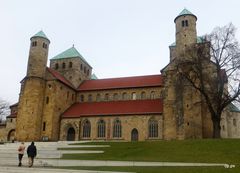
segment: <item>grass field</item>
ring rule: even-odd
[[[203,172],[201,173],[210,172],[240,172],[240,139],[221,139],[217,140],[207,139],[202,140],[195,140],[173,141],[157,141],[135,142],[106,142],[86,143],[80,145],[109,145],[112,147],[100,148],[71,148],[76,150],[80,149],[89,150],[104,150],[104,154],[64,154],[63,159],[93,160],[104,160],[127,161],[148,161],[183,162],[192,162],[215,163],[222,163],[235,164],[236,168],[232,169],[228,169],[217,167],[213,168],[205,167],[192,167],[146,167],[142,168],[136,167],[91,167],[93,168],[85,167],[70,167],[76,169],[83,169],[112,170],[119,171],[144,172],[188,172]]]

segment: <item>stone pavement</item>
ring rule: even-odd
[[[110,147],[107,145],[98,145],[94,146],[90,145],[74,146],[75,145],[68,146],[69,142],[36,142],[37,150],[38,148],[38,153],[37,157],[34,161],[34,168],[23,167],[19,168],[15,166],[18,164],[17,153],[17,149],[20,143],[11,143],[3,145],[0,145],[0,165],[1,167],[0,172],[13,172],[20,171],[19,173],[27,172],[27,171],[39,173],[41,172],[58,172],[61,170],[49,169],[50,167],[73,166],[218,166],[227,168],[231,168],[236,166],[223,163],[219,164],[201,163],[189,163],[167,162],[148,162],[126,161],[111,161],[89,160],[66,160],[58,159],[65,153],[104,153],[100,150],[98,151],[92,151],[88,150],[88,151],[84,150],[80,151],[70,150],[57,150],[57,148],[67,148],[72,147],[70,148],[79,147],[97,147],[101,149],[101,147]],[[27,156],[25,153],[23,160],[23,165],[27,165]],[[84,170],[81,172],[100,172],[98,171],[88,171]],[[67,170],[73,173],[77,171]],[[27,143],[25,145],[27,146],[31,143]],[[68,172],[65,169],[64,172]]]

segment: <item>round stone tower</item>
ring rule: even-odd
[[[48,54],[48,49],[50,42],[44,33],[41,31],[31,37],[31,41],[28,61],[27,74],[25,78],[21,82],[21,89],[19,99],[18,113],[17,117],[16,128],[16,139],[19,141],[39,141],[41,137],[40,137],[42,122],[43,107],[45,96],[45,86],[46,84],[45,77]]]
[[[174,20],[176,28],[176,50],[177,55],[178,55],[182,54],[186,47],[192,44],[197,42],[197,36],[196,25],[197,17],[189,11],[186,9],[184,9]]]
[[[32,76],[41,78],[45,77],[46,66],[47,62],[48,54],[48,49],[50,42],[48,38],[46,36],[42,31],[40,31],[32,37],[31,38],[31,43],[30,47],[28,63],[27,70],[27,76]]]

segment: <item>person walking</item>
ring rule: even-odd
[[[32,167],[33,166],[34,158],[36,157],[37,153],[37,149],[35,145],[34,146],[34,142],[31,142],[31,146],[30,144],[27,149],[29,167]]]
[[[21,142],[20,146],[18,148],[18,156],[19,162],[18,166],[21,167],[22,165],[22,159],[25,151],[25,147],[24,142]]]

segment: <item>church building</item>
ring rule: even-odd
[[[211,116],[200,94],[190,86],[180,82],[177,80],[176,59],[181,58],[181,53],[185,47],[194,44],[206,44],[205,40],[197,35],[196,27],[197,17],[185,8],[174,20],[176,31],[176,39],[174,43],[169,46],[170,52],[170,61],[168,65],[161,70],[161,74],[157,74],[142,76],[135,76],[116,78],[98,79],[92,72],[92,67],[76,48],[72,47],[50,59],[50,66],[47,65],[50,42],[49,38],[41,31],[30,38],[30,46],[26,76],[21,80],[21,88],[19,98],[19,102],[11,106],[11,113],[7,118],[6,124],[0,126],[0,140],[5,141],[9,140],[26,141],[92,140],[137,141],[200,138],[211,138],[213,130]],[[238,108],[232,105],[223,118],[222,125],[222,137],[240,137],[240,117],[239,119],[240,112]]]

